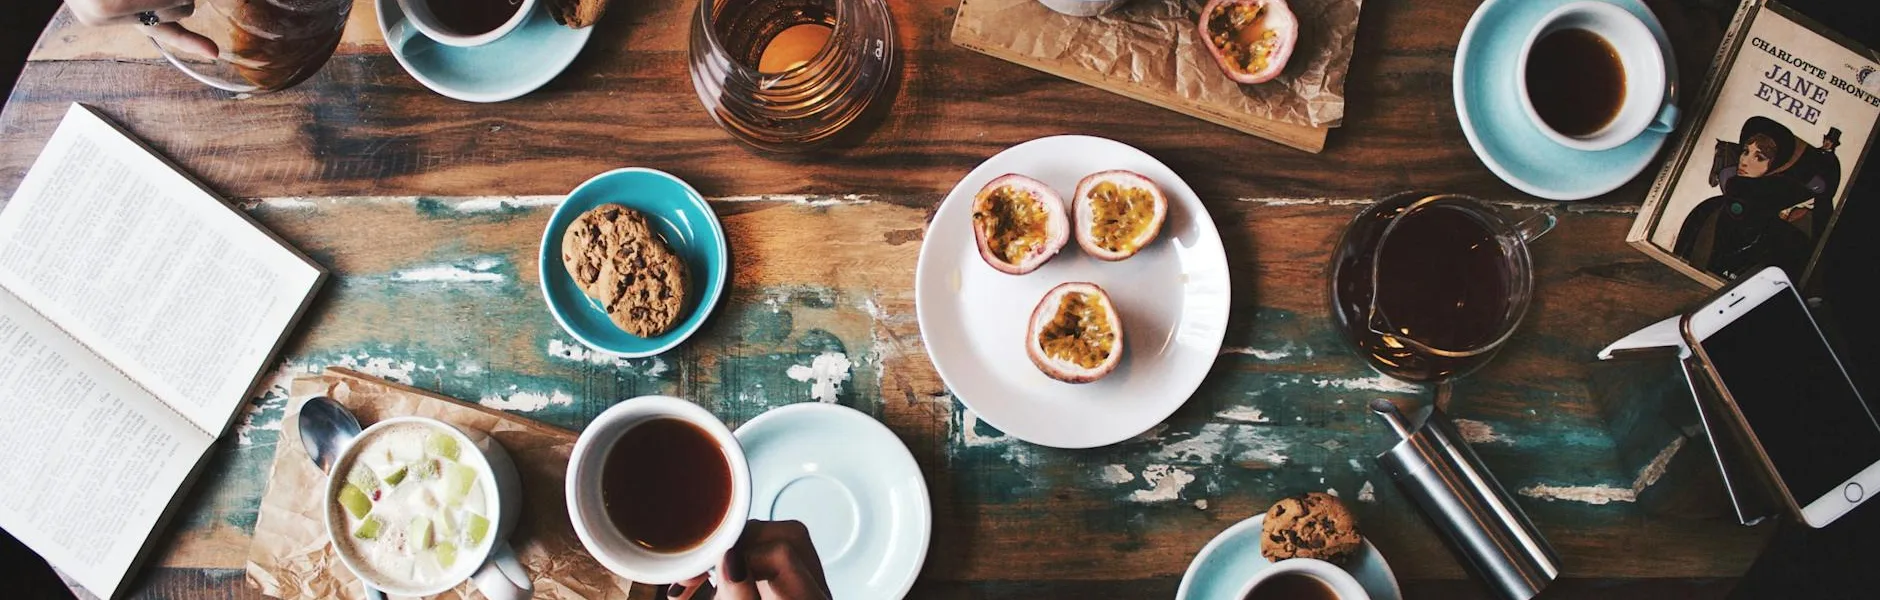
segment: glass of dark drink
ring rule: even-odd
[[[218,48],[217,57],[202,56],[158,42],[156,46],[171,63],[192,77],[208,85],[243,96],[283,90],[307,79],[322,67],[337,47],[353,4],[352,0],[197,0],[194,14],[180,22],[183,26],[208,38]]]
[[[1533,292],[1533,272],[1528,245],[1554,227],[1555,217],[1550,209],[1520,222],[1511,222],[1490,206],[1467,196],[1408,193],[1392,196],[1364,210],[1351,222],[1334,251],[1329,288],[1334,323],[1347,342],[1383,374],[1406,381],[1440,383],[1465,375],[1484,365],[1511,336],[1526,312]]]

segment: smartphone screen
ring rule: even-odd
[[[1700,343],[1790,493],[1802,506],[1838,488],[1848,479],[1880,459],[1880,423],[1853,388],[1792,288],[1785,288]]]

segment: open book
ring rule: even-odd
[[[74,103],[0,216],[0,441],[0,526],[100,597],[118,595],[214,444],[241,411],[246,398],[325,277],[324,270],[88,108]]]

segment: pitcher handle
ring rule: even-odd
[[[492,600],[526,600],[532,596],[533,588],[531,580],[507,541],[498,541],[493,545],[488,559],[471,578],[482,595]]]
[[[1557,217],[1552,207],[1543,209],[1537,214],[1516,224],[1514,230],[1524,243],[1531,243],[1552,230],[1557,223]]]

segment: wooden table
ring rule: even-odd
[[[695,399],[735,425],[775,406],[810,400],[810,383],[788,372],[832,352],[852,363],[837,400],[879,416],[907,443],[929,478],[936,530],[916,597],[1169,597],[1193,553],[1215,533],[1287,494],[1332,489],[1349,499],[1413,597],[1469,597],[1483,594],[1370,459],[1394,438],[1360,408],[1369,398],[1429,395],[1381,378],[1338,343],[1328,322],[1323,277],[1330,248],[1344,223],[1376,195],[1413,187],[1483,196],[1520,215],[1543,205],[1500,182],[1469,152],[1452,109],[1449,68],[1474,1],[1368,2],[1349,82],[1350,113],[1322,155],[1307,154],[978,55],[947,42],[955,0],[891,1],[906,60],[891,112],[862,144],[815,157],[763,157],[731,141],[702,112],[685,73],[688,2],[617,1],[582,56],[553,84],[520,100],[494,105],[465,104],[430,93],[397,67],[377,35],[370,1],[357,4],[346,41],[321,74],[288,92],[235,102],[186,78],[129,30],[83,28],[63,13],[46,32],[0,118],[0,188],[10,195],[70,101],[91,102],[334,271],[336,277],[288,349],[273,387],[263,388],[195,491],[141,590],[148,595],[252,594],[239,574],[286,400],[277,387],[293,374],[339,364],[577,428],[617,399],[658,392]],[[1180,171],[1204,199],[1228,247],[1235,297],[1226,347],[1201,391],[1153,434],[1103,449],[1068,451],[1025,445],[983,424],[948,393],[925,355],[914,316],[912,276],[925,225],[945,193],[975,164],[1006,146],[1065,131],[1105,135],[1142,148]],[[1537,245],[1538,299],[1523,330],[1491,366],[1459,384],[1451,414],[1474,422],[1476,448],[1560,551],[1567,571],[1556,595],[1721,595],[1754,558],[1770,530],[1645,515],[1626,499],[1636,474],[1622,470],[1586,396],[1585,371],[1597,347],[1703,296],[1706,290],[1622,244],[1645,183],[1637,180],[1602,199],[1563,206],[1559,228]],[[694,183],[723,218],[736,263],[729,297],[695,341],[656,359],[614,360],[590,354],[559,330],[543,307],[535,276],[538,237],[558,196],[593,174],[628,164],[666,169]],[[1700,79],[1723,17],[1658,2],[1688,82]],[[1183,475],[1145,482],[1144,471],[1163,467]]]

